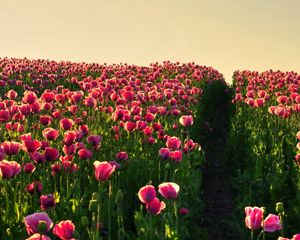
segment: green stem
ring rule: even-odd
[[[111,203],[112,189],[112,185],[110,180],[109,182],[109,189],[108,204],[108,239],[110,240],[111,238]]]
[[[98,229],[98,226],[100,226],[100,218],[101,202],[101,193],[100,195],[101,189],[101,181],[99,181],[98,184],[98,189],[97,204],[97,213],[96,228],[96,239],[99,239],[100,236],[99,235],[100,229]]]

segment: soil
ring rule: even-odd
[[[203,171],[202,199],[204,200],[204,209],[200,225],[207,230],[208,240],[226,240],[228,239],[233,240],[237,239],[240,240],[242,239],[236,230],[234,224],[236,221],[234,215],[234,203],[236,194],[230,183],[231,176],[226,164],[226,158],[225,154],[226,140],[229,124],[229,113],[230,101],[228,97],[228,101],[221,102],[217,107],[214,115],[215,117],[210,124],[212,127],[211,131],[207,136],[205,140],[205,145],[203,146],[206,156],[206,160]]]

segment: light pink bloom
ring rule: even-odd
[[[97,161],[95,161],[93,165],[94,165],[95,173],[95,177],[97,181],[107,181],[111,175],[115,170],[116,167],[110,163],[106,161],[101,162]]]
[[[138,193],[139,200],[143,203],[149,203],[156,198],[156,191],[154,186],[150,185],[147,185],[141,188],[140,189]]]
[[[245,215],[246,213],[245,223],[248,229],[254,230],[259,229],[262,223],[263,214],[263,210],[262,208],[254,207],[245,207]]]
[[[179,120],[179,123],[185,127],[191,126],[193,123],[193,119],[192,115],[187,115],[185,116],[181,116]]]
[[[166,199],[176,199],[178,195],[179,189],[180,189],[179,185],[173,182],[164,182],[166,183],[162,183],[158,186],[158,190],[161,195]]]
[[[151,214],[156,215],[160,214],[162,210],[164,210],[166,206],[164,202],[159,200],[158,198],[154,198],[151,202],[146,204],[146,208]]]
[[[59,238],[59,239],[63,240],[67,240],[74,239],[73,236],[75,230],[75,226],[71,220],[65,220],[60,222],[54,226],[53,230],[53,234]]]
[[[39,228],[38,230],[39,224],[41,224],[42,223],[46,225],[46,228],[44,233],[46,233],[52,228],[53,224],[52,220],[51,220],[47,214],[47,213],[42,212],[38,212],[30,215],[26,216],[24,220],[26,228],[28,235],[36,233],[39,233]]]
[[[273,214],[269,214],[265,219],[263,223],[262,224],[263,227],[265,232],[274,232],[280,230],[281,230],[282,227],[281,224],[279,216]]]

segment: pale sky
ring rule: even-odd
[[[147,0],[49,0],[0,0],[0,20],[1,24],[0,47],[0,57],[39,58],[54,60],[67,60],[79,62],[118,63],[125,63],[141,65],[147,65],[152,62],[167,60],[185,62],[193,61],[201,65],[211,66],[223,73],[227,81],[231,81],[232,71],[246,69],[262,71],[272,69],[286,71],[293,70],[300,73],[300,0],[294,0]]]

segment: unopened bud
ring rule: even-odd
[[[284,204],[281,202],[277,202],[276,205],[276,212],[280,213],[284,211]]]
[[[45,221],[41,220],[40,220],[38,224],[38,231],[41,235],[42,234],[46,233],[47,227],[47,225]]]

